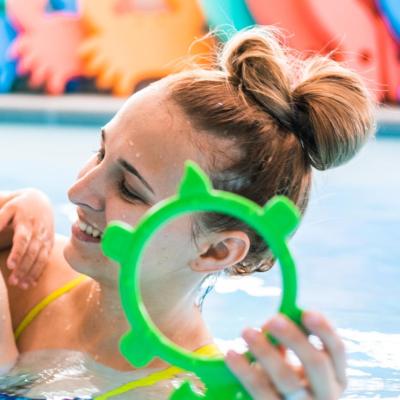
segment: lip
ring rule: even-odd
[[[72,236],[78,240],[83,242],[94,243],[100,243],[101,239],[100,237],[96,238],[83,232],[79,227],[78,222],[76,222],[72,225],[71,230]]]
[[[98,225],[92,222],[89,222],[83,215],[82,213],[78,208],[77,213],[79,220],[80,220],[88,225],[89,225],[95,228],[101,232],[102,235],[103,233],[103,229],[99,228]]]
[[[78,211],[77,210],[78,218],[79,218],[71,227],[71,233],[74,238],[82,242],[93,243],[100,243],[101,239],[101,236],[103,232],[102,230],[98,228],[96,224],[90,223],[83,217],[82,213]],[[79,220],[83,222],[97,229],[102,233],[99,237],[95,238],[92,236],[87,234],[80,229],[79,225]]]

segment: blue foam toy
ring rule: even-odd
[[[256,23],[247,6],[245,0],[201,0],[200,3],[209,25],[213,29],[217,30],[217,34],[223,41],[227,40],[237,31],[247,27],[252,26]]]
[[[7,17],[6,12],[6,4],[5,0],[0,0],[0,93],[4,93],[9,92],[17,76],[16,66],[17,62],[9,57],[9,48],[11,44],[17,36],[17,32]],[[49,7],[53,10],[77,12],[77,0],[50,0]]]
[[[395,35],[400,45],[400,4],[399,0],[377,0],[378,7],[385,18],[390,24],[392,31]]]
[[[1,1],[0,4],[0,92],[2,93],[9,92],[16,77],[16,62],[9,57],[8,52],[9,47],[15,38],[17,33],[16,32],[5,14],[5,1]]]
[[[52,10],[55,11],[66,11],[77,12],[78,9],[77,0],[50,0],[49,4]]]

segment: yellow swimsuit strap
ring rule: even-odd
[[[141,387],[147,387],[155,384],[161,381],[171,379],[178,374],[183,372],[183,370],[177,367],[170,367],[163,370],[155,372],[143,378],[123,385],[110,391],[95,397],[96,400],[105,400],[110,398]],[[42,300],[28,312],[16,329],[14,333],[15,339],[17,340],[23,332],[42,310],[51,303],[76,287],[85,280],[90,279],[86,276],[82,275],[77,278],[69,282],[51,293]],[[208,344],[196,350],[195,353],[201,355],[214,356],[222,354],[214,344]]]
[[[41,311],[51,303],[66,293],[73,289],[85,280],[90,279],[86,276],[82,275],[57,289],[44,298],[27,313],[16,329],[14,334],[16,341],[28,326],[36,317]]]
[[[145,377],[132,382],[130,382],[110,391],[94,397],[95,400],[106,400],[116,396],[138,388],[151,386],[161,381],[172,379],[172,378],[180,373],[184,372],[183,370],[177,367],[169,367],[169,368],[159,371],[153,373]],[[200,355],[215,356],[220,356],[221,354],[216,345],[212,344],[207,344],[193,352]]]

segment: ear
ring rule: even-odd
[[[197,258],[190,263],[190,266],[193,271],[209,273],[219,271],[232,266],[242,261],[247,256],[250,246],[250,240],[247,234],[241,231],[225,231],[213,235],[212,238],[205,238],[203,243],[199,244],[200,253]]]

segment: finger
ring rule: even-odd
[[[47,248],[42,247],[40,250],[38,255],[36,259],[33,263],[32,267],[29,271],[26,276],[21,279],[22,284],[26,283],[28,287],[37,283],[44,270],[45,267],[49,259],[49,253]]]
[[[333,368],[326,353],[315,348],[301,330],[291,321],[283,315],[278,315],[267,324],[267,328],[272,335],[281,343],[294,351],[302,363],[305,370],[312,391],[316,399],[324,399],[331,398],[333,393],[335,393],[337,384],[334,374]]]
[[[28,247],[19,265],[14,269],[10,279],[12,278],[17,280],[19,285],[22,283],[32,267],[34,262],[37,259],[42,243],[35,238],[33,238],[30,242]]]
[[[272,400],[279,400],[279,396],[277,395],[265,373],[261,369],[253,367],[255,365],[250,365],[246,357],[230,350],[227,354],[225,359],[228,366],[249,393],[253,399]]]
[[[13,207],[6,205],[4,205],[0,210],[0,232],[10,223],[14,215],[15,210],[14,209]]]
[[[331,360],[337,380],[343,389],[347,386],[346,367],[346,354],[344,344],[340,337],[335,332],[333,328],[325,318],[318,313],[308,311],[303,314],[303,322],[306,328],[313,334],[320,338],[324,346],[324,348],[330,356]]]
[[[249,349],[266,372],[279,393],[285,395],[296,391],[303,388],[303,384],[294,370],[281,355],[281,351],[273,346],[264,335],[264,334],[253,329],[248,329],[243,332],[243,339],[248,343]]]
[[[13,269],[17,267],[20,263],[28,247],[29,243],[31,239],[31,230],[27,228],[24,224],[18,223],[14,228],[13,244],[11,250],[10,254],[7,260],[7,264],[8,268]],[[12,282],[10,280],[10,284],[14,284]]]

